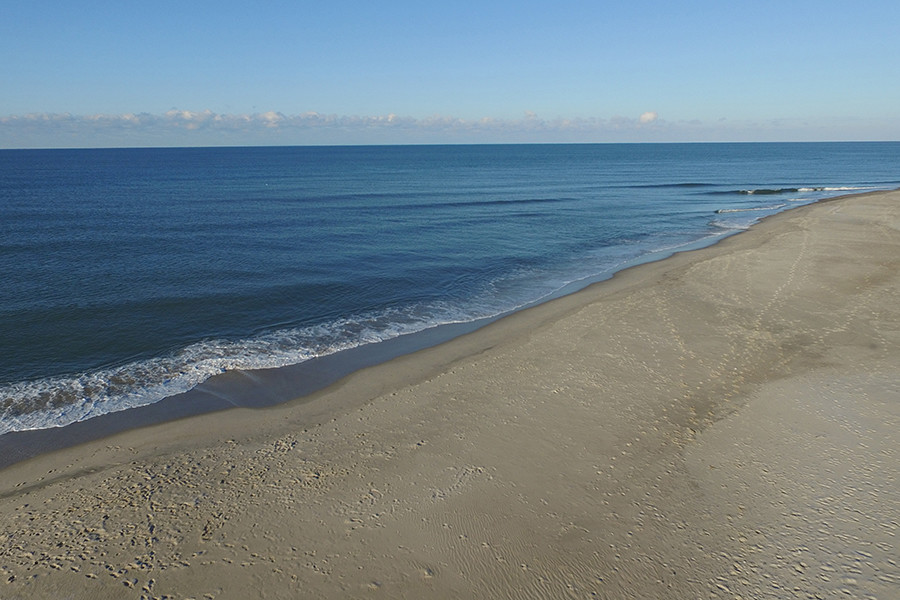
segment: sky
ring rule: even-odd
[[[4,0],[0,22],[0,148],[344,144],[900,140],[900,1],[766,0],[490,1],[469,2],[304,0],[243,2],[192,0],[188,1]]]

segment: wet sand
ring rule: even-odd
[[[900,587],[896,538],[900,511],[900,370],[900,191],[841,198],[783,213],[717,245],[637,267],[578,293],[513,315],[453,341],[358,372],[303,401],[260,410],[236,409],[148,427],[25,461],[0,472],[0,598],[791,598],[892,598]]]

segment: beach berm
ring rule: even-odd
[[[666,598],[893,598],[900,586],[896,539],[900,509],[900,191],[842,197],[781,213],[717,244],[633,268],[575,294],[524,310],[453,341],[357,372],[311,397],[263,410],[236,409],[148,427],[31,459],[0,471],[0,598]]]

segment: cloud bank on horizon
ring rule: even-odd
[[[141,113],[74,115],[67,113],[37,113],[0,117],[0,148],[78,147],[107,147],[257,145],[411,144],[422,143],[572,143],[702,141],[781,141],[802,135],[812,141],[833,139],[843,126],[848,132],[869,131],[871,140],[888,139],[878,123],[855,119],[821,125],[818,129],[805,120],[774,119],[761,121],[667,121],[654,111],[646,111],[635,117],[616,116],[608,118],[542,118],[532,111],[517,119],[484,118],[472,119],[437,115],[421,118],[393,114],[370,116],[324,114],[313,112],[290,114],[275,111],[247,114],[235,114],[174,109],[161,114]]]
[[[41,113],[0,117],[0,133],[5,141],[38,148],[42,142],[68,140],[73,146],[89,139],[92,146],[99,141],[111,146],[184,144],[189,145],[219,145],[232,143],[277,144],[455,143],[554,141],[635,141],[647,138],[659,124],[656,113],[648,112],[637,118],[617,117],[608,118],[543,119],[531,111],[519,119],[480,118],[473,119],[436,115],[418,118],[393,114],[370,116],[323,114],[312,112],[291,115],[276,111],[248,114],[217,113],[210,110],[196,111],[173,109],[161,114],[139,113],[80,115],[64,113]]]

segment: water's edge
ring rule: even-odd
[[[0,470],[40,455],[108,437],[128,430],[160,424],[184,418],[238,407],[263,408],[301,399],[328,387],[356,371],[388,362],[393,359],[442,344],[517,312],[582,290],[594,284],[611,278],[617,273],[642,264],[664,260],[677,253],[708,247],[743,230],[734,230],[718,236],[705,238],[676,249],[653,252],[623,264],[614,271],[606,272],[568,285],[553,294],[509,312],[465,323],[445,324],[375,343],[359,346],[284,367],[246,371],[236,370],[216,375],[187,392],[168,397],[156,403],[102,415],[60,427],[12,432],[0,436]]]
[[[662,261],[674,255],[709,247],[746,230],[732,230],[719,235],[707,237],[676,248],[655,251],[617,266],[615,270],[602,273],[570,284],[550,295],[506,313],[465,323],[446,324],[379,342],[351,348],[296,364],[275,368],[243,371],[235,370],[216,375],[189,391],[169,397],[149,405],[105,414],[61,427],[13,432],[0,436],[0,470],[40,455],[109,437],[129,430],[156,425],[198,415],[240,407],[258,409],[303,399],[336,383],[354,372],[391,361],[396,358],[439,345],[474,331],[514,313],[576,293],[594,284],[610,279],[616,274],[643,264]],[[811,204],[805,204],[776,213],[784,214]],[[811,205],[849,196],[844,195],[820,200]]]

